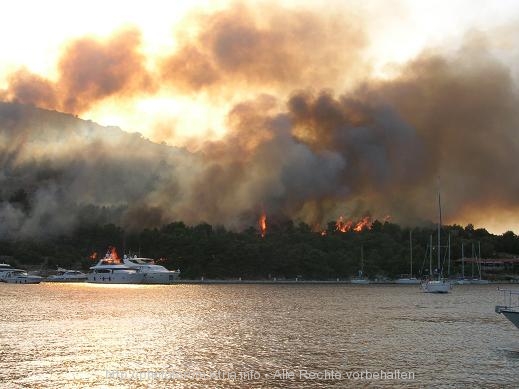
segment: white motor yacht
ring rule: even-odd
[[[1,263],[0,266],[0,281],[2,281],[4,277],[8,272],[13,270],[17,270],[18,269],[14,269],[11,265],[5,263]]]
[[[8,283],[25,284],[39,284],[43,279],[42,277],[28,274],[27,271],[20,269],[13,269],[4,273],[0,281]]]
[[[109,253],[94,266],[90,267],[90,271],[87,276],[87,282],[90,283],[113,284],[143,284],[144,274],[138,270],[130,267],[121,263],[120,259],[112,252],[112,254]]]
[[[175,271],[171,271],[160,265],[155,264],[155,260],[148,258],[143,258],[135,256],[131,257],[124,254],[123,260],[123,264],[140,272],[144,273],[143,284],[169,284],[173,283],[178,279],[180,272],[179,270]]]
[[[57,274],[47,277],[45,281],[50,282],[84,282],[87,278],[87,274],[77,270],[69,270],[58,267]]]

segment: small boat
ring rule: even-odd
[[[45,281],[48,282],[84,282],[87,278],[87,274],[77,270],[69,270],[58,267],[57,274],[47,277]]]
[[[452,285],[447,281],[443,279],[438,279],[440,280],[429,280],[421,285],[424,292],[429,293],[448,293],[452,287]]]
[[[358,278],[354,278],[350,280],[350,283],[353,284],[365,285],[370,284],[370,283],[369,279],[363,278],[361,273]]]
[[[495,307],[495,313],[502,314],[509,320],[519,329],[519,290],[498,289],[503,293],[505,305],[499,305]]]
[[[90,271],[87,276],[87,283],[113,284],[141,284],[144,278],[144,274],[138,270],[122,264],[114,249],[112,249],[94,266],[90,267]]]
[[[437,270],[436,268],[437,275],[437,279],[432,279],[433,274],[432,267],[432,234],[430,240],[429,265],[430,268],[429,273],[429,279],[421,284],[422,290],[426,293],[448,293],[452,288],[452,284],[442,276],[441,256],[440,252],[441,252],[440,236],[441,226],[441,201],[440,192],[438,189],[438,199],[439,219],[437,231]]]
[[[421,283],[422,282],[415,277],[413,277],[413,266],[412,268],[413,262],[412,240],[412,231],[411,229],[409,234],[410,248],[410,270],[409,277],[406,276],[408,275],[403,275],[395,281],[396,284],[409,285],[417,285]]]
[[[471,284],[471,280],[465,277],[465,265],[464,248],[464,244],[462,241],[461,245],[461,249],[462,273],[462,277],[457,279],[453,280],[454,283],[458,285],[462,285]]]
[[[142,283],[147,284],[169,284],[173,283],[178,279],[180,272],[179,270],[175,271],[171,271],[160,265],[155,264],[155,260],[148,258],[141,258],[136,256],[130,257],[124,254],[123,260],[123,264],[144,274]]]
[[[370,282],[368,278],[363,277],[364,262],[363,251],[363,247],[361,244],[361,268],[358,272],[358,276],[354,278],[353,277],[350,281],[351,284],[369,284]]]
[[[420,280],[415,277],[399,277],[395,282],[396,284],[409,285],[417,285],[421,283],[421,280]]]
[[[430,238],[429,251],[429,265],[430,269],[429,271],[430,277],[421,284],[422,292],[429,293],[448,293],[452,288],[452,284],[444,278],[443,278],[440,270],[438,270],[440,267],[440,260],[439,258],[440,254],[438,254],[438,262],[437,277],[433,278],[432,261],[432,234]],[[438,252],[440,251],[438,248]]]
[[[478,242],[479,253],[476,256],[477,264],[479,275],[479,277],[475,277],[471,280],[471,284],[476,284],[485,285],[490,283],[489,280],[486,280],[482,278],[482,274],[481,253],[481,249],[480,242]],[[474,252],[474,244],[473,246],[473,254]],[[474,258],[474,253],[473,256]]]
[[[475,278],[475,279],[470,280],[470,284],[474,284],[485,285],[490,283],[490,281],[488,280],[483,279],[479,278]]]
[[[12,269],[11,271],[5,272],[1,280],[2,282],[20,284],[39,284],[43,279],[42,277],[28,274],[27,271],[20,269]]]

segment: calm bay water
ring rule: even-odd
[[[120,286],[79,284],[0,285],[0,387],[166,387],[223,388],[246,387],[290,388],[347,387],[483,387],[488,388],[519,387],[519,331],[502,316],[494,313],[494,306],[503,301],[493,285],[458,286],[448,295],[424,294],[415,286],[366,285],[214,285]],[[414,374],[414,379],[388,380],[395,372]],[[386,373],[386,379],[362,379],[360,374]]]

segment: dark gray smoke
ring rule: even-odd
[[[166,198],[155,198],[156,192],[167,191],[170,200],[182,195],[176,186],[183,183],[177,177],[177,170],[185,170],[182,165],[194,165],[189,162],[191,156],[180,150],[147,141],[138,134],[128,134],[116,128],[104,127],[63,114],[12,103],[0,103],[0,178],[2,190],[0,208],[0,236],[11,235],[33,235],[66,233],[83,222],[112,222],[138,228],[160,224],[169,219]],[[139,210],[144,210],[145,216],[139,215]]]

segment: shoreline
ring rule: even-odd
[[[314,284],[337,285],[351,285],[358,286],[381,285],[414,286],[420,286],[420,283],[414,284],[409,284],[399,283],[390,280],[386,281],[371,281],[366,284],[353,283],[349,280],[232,280],[202,279],[196,280],[179,280],[172,283],[171,285],[180,284],[256,284],[279,285],[287,284],[291,285],[302,284]],[[464,284],[467,285],[484,285],[517,284],[519,283],[518,281],[491,281],[487,284]],[[452,284],[458,286],[463,286],[456,284]]]

